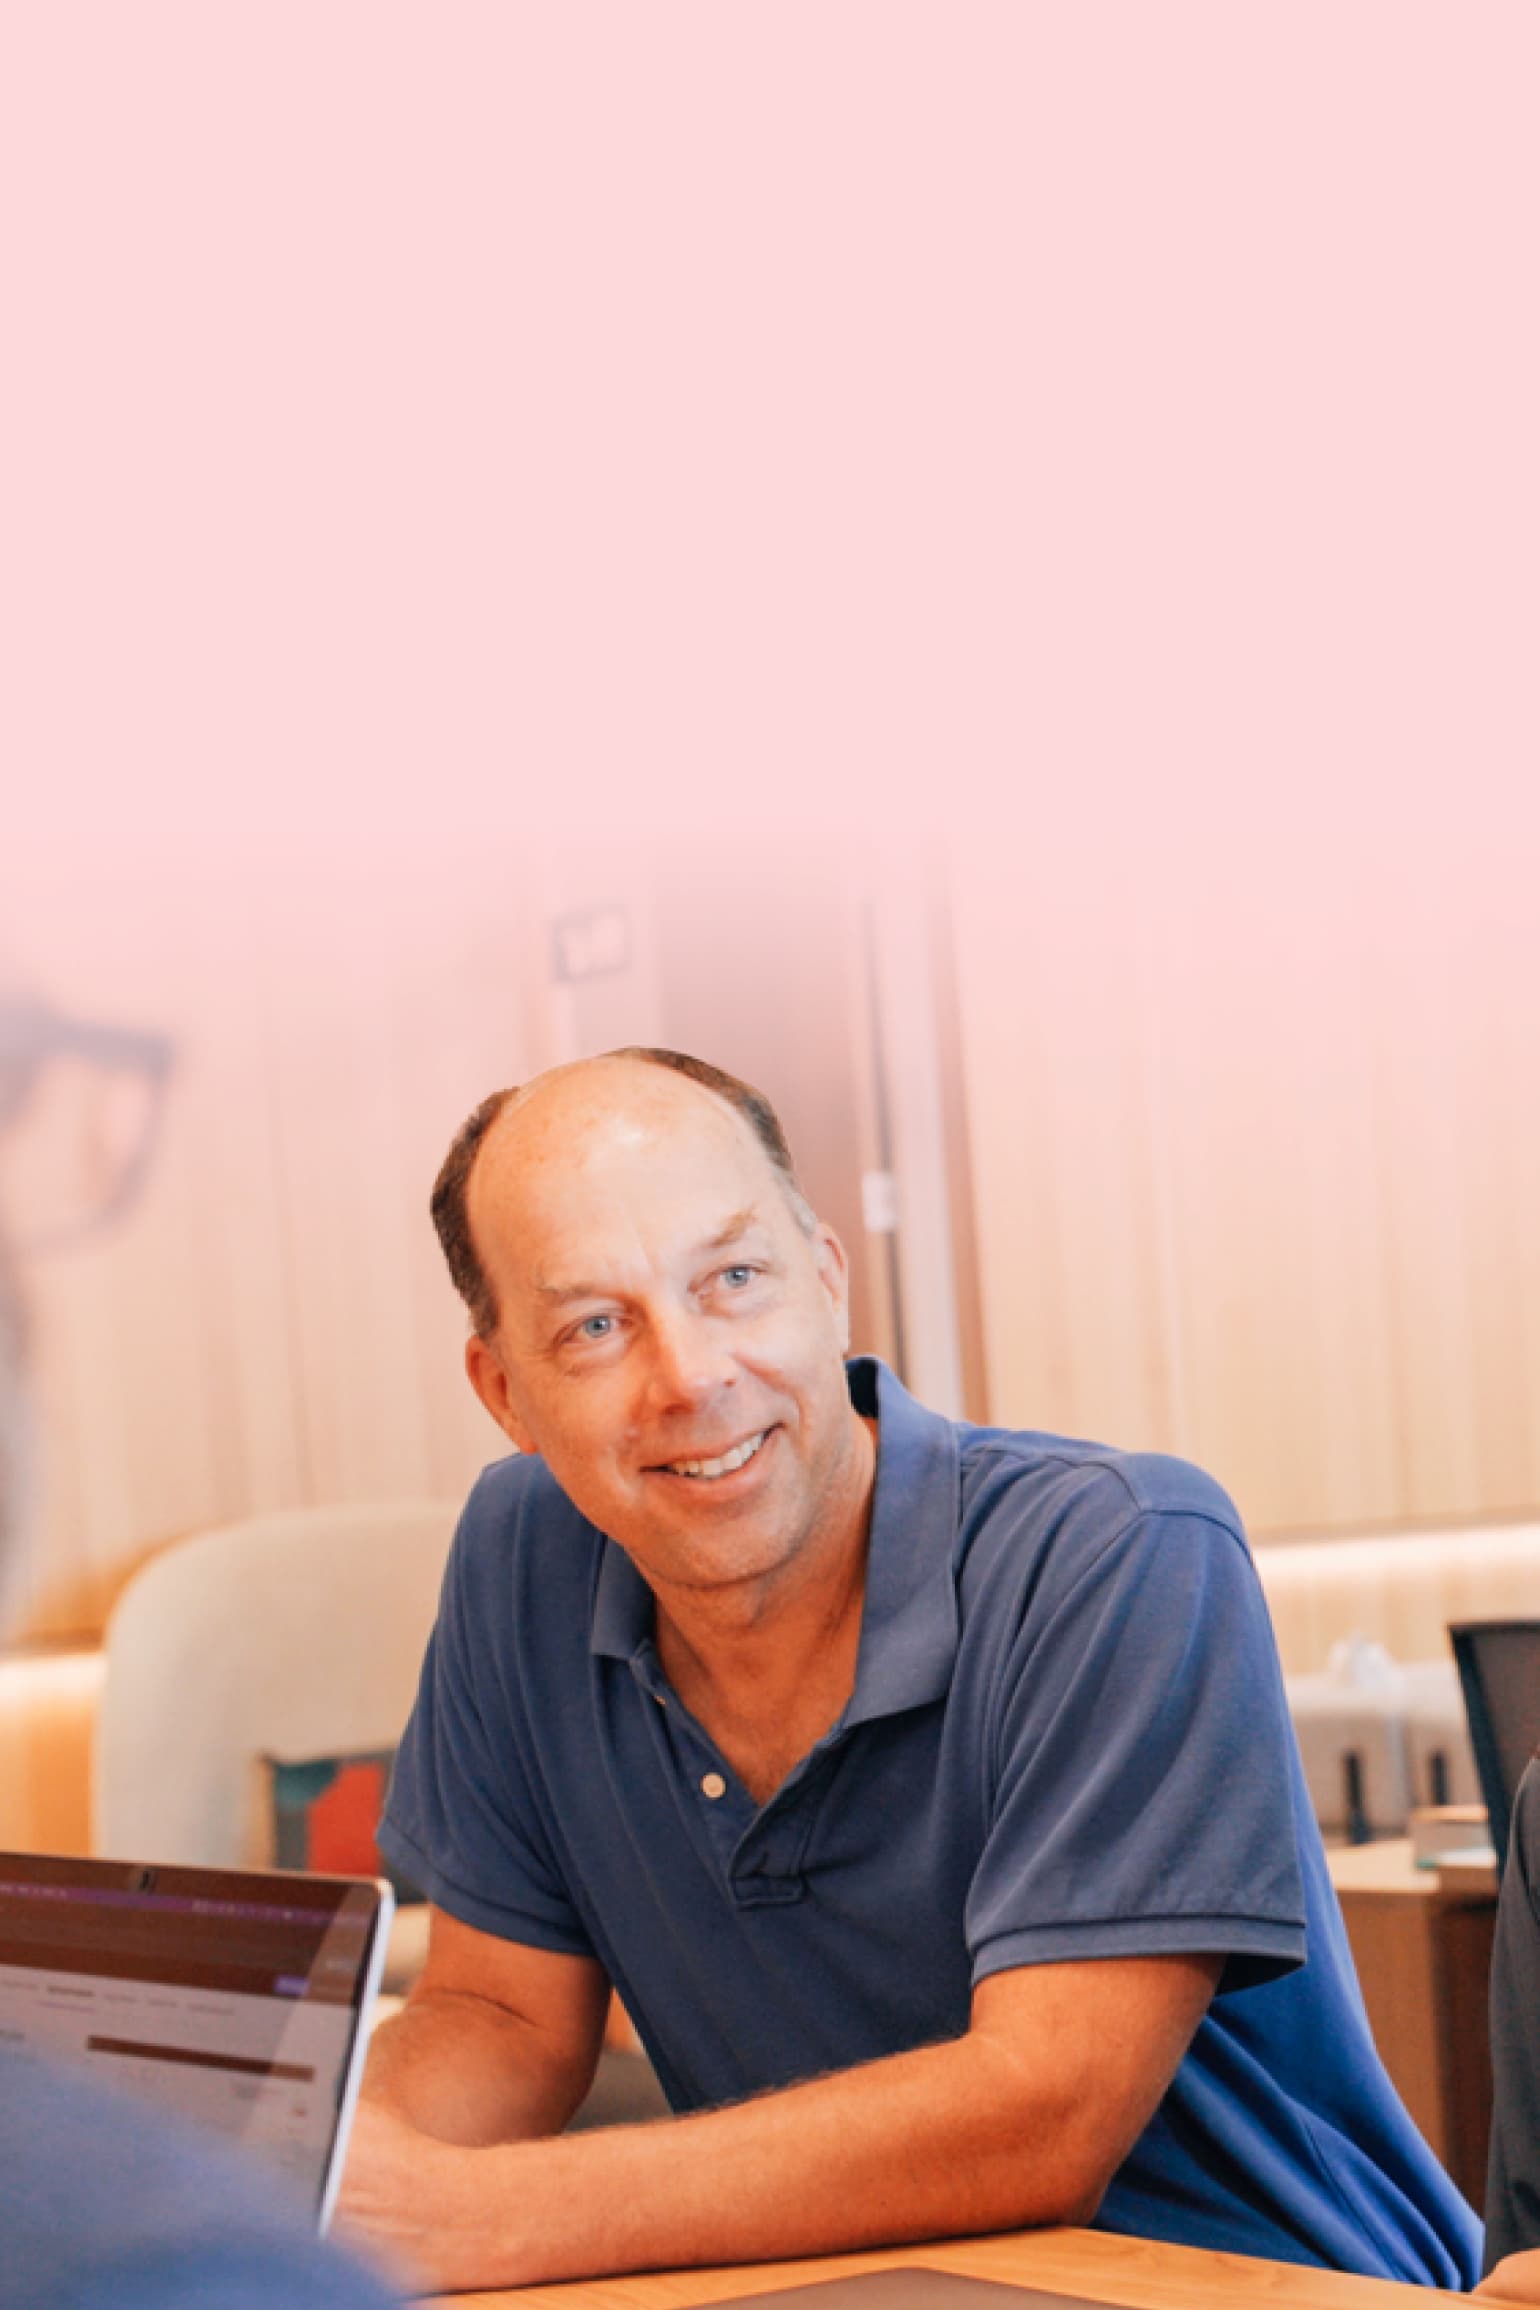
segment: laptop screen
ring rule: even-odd
[[[0,2046],[84,2064],[98,2081],[154,2102],[196,2127],[244,2141],[288,2176],[321,2222],[334,2195],[340,2127],[349,2113],[363,2048],[361,2026],[377,1977],[388,1897],[373,1883],[271,1872],[218,1871],[0,1854]]]

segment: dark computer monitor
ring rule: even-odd
[[[1477,1771],[1490,1822],[1492,1842],[1500,1871],[1506,1859],[1510,1818],[1518,1784],[1527,1763],[1540,1744],[1540,1620],[1513,1620],[1450,1625],[1449,1633],[1459,1671]]]

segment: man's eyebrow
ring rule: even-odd
[[[606,1299],[614,1296],[612,1288],[584,1281],[564,1282],[551,1281],[537,1276],[534,1285],[536,1293],[543,1302],[552,1308],[585,1299]],[[716,1252],[734,1245],[762,1223],[761,1213],[751,1205],[733,1214],[697,1247],[699,1253]]]
[[[567,1283],[549,1281],[536,1276],[533,1287],[541,1300],[554,1307],[582,1299],[600,1299],[612,1297],[613,1293],[597,1282],[578,1281]]]
[[[731,1216],[719,1230],[705,1240],[700,1248],[707,1251],[715,1251],[731,1246],[761,1223],[759,1211],[750,1205]]]

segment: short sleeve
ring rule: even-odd
[[[1003,1658],[993,1725],[992,1800],[986,1838],[967,1901],[966,1926],[974,1979],[1026,1963],[1144,1954],[1223,1953],[1228,1960],[1221,1987],[1237,1989],[1287,1973],[1305,1959],[1305,1901],[1295,1837],[1296,1761],[1271,1626],[1254,1568],[1239,1533],[1207,1514],[1164,1509],[1125,1514],[1112,1539],[1078,1546],[1073,1533],[1051,1554]]]
[[[561,1954],[591,1955],[590,1941],[568,1892],[541,1811],[516,1641],[508,1639],[518,1605],[507,1578],[508,1552],[488,1529],[488,1505],[480,1487],[467,1508],[449,1560],[437,1622],[427,1649],[416,1702],[398,1750],[378,1841],[381,1852],[437,1905],[471,1927]],[[505,1637],[500,1657],[493,1632]]]

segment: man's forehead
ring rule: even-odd
[[[544,1161],[578,1162],[595,1152],[641,1150],[659,1137],[763,1155],[760,1144],[745,1118],[720,1095],[677,1071],[626,1056],[610,1055],[553,1068],[514,1092],[498,1116],[482,1149],[488,1165],[516,1173],[522,1165]]]
[[[538,1078],[504,1107],[487,1135],[468,1184],[468,1215],[485,1257],[494,1262],[513,1239],[569,1234],[598,1197],[600,1210],[638,1195],[692,1187],[702,1196],[701,1233],[725,1225],[728,1214],[751,1203],[766,1210],[780,1189],[765,1151],[746,1121],[723,1099],[686,1078],[642,1062],[606,1059],[567,1067]]]

